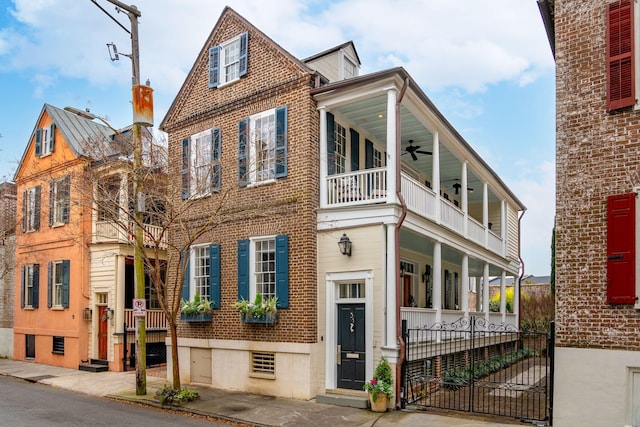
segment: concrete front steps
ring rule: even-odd
[[[341,390],[329,390],[325,393],[316,395],[316,403],[328,404],[338,406],[349,407],[361,409],[368,409],[370,406],[368,396],[365,392]]]
[[[79,370],[90,372],[101,372],[108,371],[108,360],[93,359],[89,359],[89,363],[79,365]]]

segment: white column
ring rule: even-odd
[[[501,202],[501,228],[502,250],[502,255],[506,257],[507,245],[507,204],[504,198]]]
[[[389,89],[387,92],[387,129],[386,140],[388,161],[387,162],[387,203],[397,203],[396,184],[397,186],[397,177],[396,173],[399,166],[399,160],[397,157],[397,153],[396,128],[398,124],[396,122],[395,106],[397,98],[397,89]]]
[[[519,314],[519,302],[520,288],[520,284],[517,276],[514,276],[514,295],[513,308],[513,312],[516,316],[515,317],[516,327],[519,327],[520,323],[519,322],[520,317]]]
[[[115,301],[116,305],[115,310],[115,331],[119,331],[125,320],[124,314],[125,300],[125,257],[122,255],[115,255]]]
[[[396,263],[395,228],[394,223],[387,225],[387,263],[386,286],[386,326],[385,347],[392,349],[397,348],[396,329],[396,286],[401,286],[397,281],[397,274],[399,267]]]
[[[468,296],[469,292],[469,284],[468,261],[468,255],[463,253],[462,257],[461,272],[461,291],[461,309],[464,313],[465,318],[469,316]]]
[[[483,200],[482,213],[483,217],[484,235],[484,246],[487,247],[488,245],[488,185],[485,181],[483,184]]]
[[[442,270],[441,247],[441,242],[434,242],[433,259],[433,307],[436,311],[436,317],[435,322],[439,324],[442,320]]]
[[[488,322],[489,318],[489,264],[485,262],[484,266],[483,277],[483,296],[482,294],[483,302],[483,312]]]
[[[464,236],[467,237],[468,235],[468,193],[467,189],[468,187],[467,164],[466,160],[462,163],[461,178],[461,189],[460,187],[461,195],[461,207],[464,214],[464,225],[463,223]]]
[[[327,207],[328,203],[327,176],[328,178],[328,163],[327,130],[326,107],[319,107],[320,115],[320,186],[320,190],[319,194],[320,198],[320,207],[323,208]]]
[[[440,202],[440,167],[439,160],[440,162],[439,149],[439,135],[437,131],[434,131],[433,136],[432,161],[432,190],[436,193],[435,206],[435,220],[438,225],[441,221]]]
[[[503,269],[501,276],[500,283],[500,311],[502,319],[502,323],[504,324],[506,320],[506,273]]]

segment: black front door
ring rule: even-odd
[[[366,369],[365,356],[365,304],[338,304],[338,355],[337,384],[338,388],[342,388],[358,390],[362,390],[365,380]]]

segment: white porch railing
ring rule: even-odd
[[[93,242],[96,243],[112,242],[123,243],[133,241],[134,237],[132,232],[133,228],[133,223],[129,223],[129,231],[125,233],[125,231],[115,223],[112,221],[97,221],[93,238]],[[153,242],[158,240],[162,232],[162,227],[153,225],[145,224],[143,228],[143,242],[145,246],[150,247],[154,246]],[[167,250],[166,235],[160,240],[159,247],[160,249]]]
[[[145,325],[146,329],[167,329],[167,322],[163,311],[151,309],[152,310],[146,310]],[[135,328],[135,319],[132,309],[125,309],[124,314],[125,322],[129,331]]]
[[[355,206],[387,202],[387,191],[391,191],[387,186],[387,168],[376,168],[341,174],[328,176],[326,180],[327,190],[327,207],[334,207]],[[440,223],[453,231],[482,246],[500,255],[504,255],[504,243],[502,238],[489,230],[483,225],[467,214],[467,229],[465,237],[465,215],[463,211],[448,200],[440,197]],[[429,188],[402,171],[401,176],[401,190],[408,210],[425,218],[434,221],[436,220],[437,195]]]
[[[437,314],[437,310],[433,309],[408,307],[401,307],[401,320],[407,320],[407,329],[430,328],[436,323]],[[493,325],[507,325],[517,328],[517,316],[512,313],[506,313],[504,324],[502,320],[502,313],[490,312],[488,318],[488,324]],[[466,314],[462,311],[452,310],[442,310],[440,313],[440,323],[445,324],[453,324],[459,322]],[[471,312],[466,316],[485,317],[487,313],[479,312]]]

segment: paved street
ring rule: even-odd
[[[187,415],[181,415],[153,408],[123,403],[103,398],[86,395],[35,383],[31,383],[7,377],[0,376],[0,427],[47,426],[141,426],[167,427],[176,425],[187,426],[221,426],[226,424],[214,423],[208,420]]]

